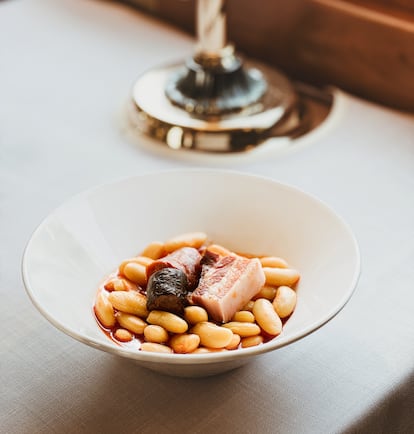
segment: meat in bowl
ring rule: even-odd
[[[102,329],[117,343],[141,351],[147,351],[184,354],[234,350],[258,345],[275,338],[282,332],[284,323],[290,317],[296,305],[295,287],[301,275],[282,258],[239,254],[213,242],[202,232],[184,234],[163,242],[152,242],[137,256],[123,261],[115,272],[110,275],[99,288],[94,306],[95,316]]]

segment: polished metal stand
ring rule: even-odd
[[[233,46],[226,41],[226,0],[197,0],[196,18],[198,40],[194,54],[183,63],[156,68],[144,73],[136,82],[133,88],[132,102],[129,113],[130,125],[139,132],[149,136],[172,149],[188,149],[207,152],[242,152],[257,146],[271,136],[286,134],[297,134],[298,129],[303,129],[303,110],[298,93],[290,81],[278,71],[240,57],[236,54]]]

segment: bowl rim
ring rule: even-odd
[[[154,362],[179,365],[193,364],[218,363],[251,357],[276,350],[298,341],[316,331],[335,317],[346,305],[356,290],[361,271],[361,262],[360,251],[357,240],[348,223],[325,202],[313,195],[291,184],[279,181],[269,177],[230,169],[214,168],[176,168],[172,169],[146,171],[136,175],[122,177],[114,180],[102,183],[73,195],[49,212],[35,228],[32,232],[24,248],[21,263],[21,274],[25,290],[30,300],[40,313],[56,328],[67,335],[87,345],[112,354],[144,362]],[[149,176],[171,175],[185,173],[216,174],[249,178],[274,185],[280,188],[293,191],[315,202],[340,223],[352,244],[355,256],[355,267],[351,282],[343,293],[341,299],[323,317],[313,321],[307,326],[288,337],[283,337],[283,330],[280,335],[261,345],[224,352],[214,352],[203,354],[170,354],[146,352],[123,347],[107,337],[108,342],[98,340],[84,335],[70,327],[64,325],[38,301],[35,294],[36,292],[31,283],[28,268],[28,259],[31,247],[37,234],[58,211],[82,198],[88,196],[101,189],[118,184]],[[91,315],[93,315],[93,310],[91,306]]]

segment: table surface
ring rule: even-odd
[[[0,285],[2,320],[0,371],[0,433],[86,433],[97,432],[182,433],[334,433],[339,432],[414,433],[414,264],[414,117],[344,94],[345,105],[335,125],[307,146],[290,153],[243,161],[224,160],[219,166],[262,175],[297,186],[323,199],[351,225],[361,248],[362,272],[355,295],[335,319],[303,340],[262,357],[235,371],[205,379],[182,379],[158,375],[127,361],[81,344],[52,327],[33,306],[25,292],[20,273],[21,254],[33,230],[46,215],[69,197],[92,186],[143,172],[180,167],[207,166],[202,159],[192,161],[154,153],[127,140],[121,129],[122,109],[136,77],[150,67],[189,56],[194,43],[190,37],[143,14],[111,2],[89,1],[16,0],[0,2],[0,233]]]

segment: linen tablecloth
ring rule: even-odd
[[[226,161],[220,166],[258,174],[294,185],[324,200],[349,223],[361,247],[362,272],[356,293],[337,317],[312,335],[289,346],[259,358],[244,367],[216,377],[201,379],[182,379],[158,375],[124,360],[83,345],[55,329],[37,312],[25,292],[20,273],[21,256],[32,231],[50,211],[75,194],[95,185],[154,170],[210,165],[201,160],[170,158],[131,143],[122,132],[122,113],[135,77],[150,67],[182,58],[192,53],[193,41],[189,36],[150,17],[117,4],[95,1],[14,0],[0,2],[0,297],[2,329],[0,335],[0,433],[232,433],[409,433],[414,431],[414,117],[343,94],[343,109],[335,125],[307,146],[283,155],[238,162]]]

